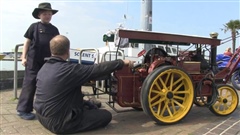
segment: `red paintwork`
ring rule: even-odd
[[[240,62],[240,58],[237,57],[240,52],[240,47],[236,53],[235,53],[225,69],[224,69],[215,75],[209,74],[209,71],[204,69],[204,70],[200,68],[201,61],[192,61],[193,52],[184,53],[184,52],[179,54],[179,56],[163,57],[158,54],[154,55],[154,54],[144,60],[145,63],[142,63],[142,67],[137,69],[133,72],[129,67],[125,67],[121,70],[115,71],[114,74],[118,81],[117,82],[118,88],[117,95],[112,98],[121,106],[124,107],[141,107],[141,87],[145,78],[156,68],[160,66],[169,65],[169,64],[183,68],[191,77],[195,89],[198,85],[202,85],[202,91],[201,96],[211,96],[212,92],[211,81],[205,80],[202,84],[198,83],[207,75],[209,78],[213,78],[217,81],[213,83],[220,83],[225,84],[229,79],[236,67],[238,62]],[[181,35],[161,33],[142,31],[119,30],[119,36],[125,38],[129,38],[129,41],[135,42],[139,41],[139,43],[162,43],[162,42],[170,44],[170,43],[177,44],[185,44],[185,45],[194,43],[197,44],[206,44],[210,45],[212,50],[219,45],[221,40],[214,38],[208,38],[193,36]],[[238,59],[235,62],[234,59]],[[212,55],[214,56],[215,51]]]
[[[147,73],[146,72],[133,74],[129,67],[125,67],[121,70],[119,70],[114,73],[114,74],[118,80],[118,91],[116,99],[119,105],[123,107],[141,107],[140,98],[140,92],[143,81],[143,80],[147,75]]]

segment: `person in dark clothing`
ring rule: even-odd
[[[66,36],[59,35],[50,40],[50,48],[52,56],[43,66],[38,73],[37,78],[37,83],[36,96],[34,104],[34,108],[39,121],[44,127],[54,133],[59,134],[68,134],[92,130],[97,128],[104,127],[110,123],[112,116],[110,112],[106,110],[102,109],[92,108],[86,109],[81,88],[82,85],[89,81],[105,75],[120,69],[124,66],[128,66],[132,65],[132,62],[128,60],[119,60],[104,62],[99,64],[89,65],[84,65],[75,63],[71,63],[66,61],[69,57],[70,42]]]
[[[30,25],[24,36],[27,39],[24,43],[22,55],[22,65],[25,66],[25,70],[24,79],[22,87],[22,91],[20,95],[17,107],[17,111],[19,116],[23,119],[27,120],[31,120],[35,118],[35,114],[31,113],[33,110],[33,101],[36,88],[36,77],[38,72],[43,65],[44,63],[44,58],[49,57],[51,56],[49,44],[50,40],[55,36],[60,34],[58,30],[55,26],[50,23],[52,16],[53,15],[59,11],[51,8],[51,4],[49,3],[40,3],[38,7],[34,9],[32,13],[33,17],[37,19],[40,19],[40,22],[37,22]]]

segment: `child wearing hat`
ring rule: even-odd
[[[44,3],[40,3],[37,9],[36,7],[32,13],[32,16],[36,19],[40,19],[40,21],[35,23],[31,24],[24,35],[26,39],[23,46],[22,59],[22,65],[25,66],[25,71],[23,83],[22,87],[22,91],[19,98],[17,108],[18,116],[19,116],[23,119],[27,120],[31,120],[35,118],[35,115],[32,113],[33,109],[33,103],[36,87],[36,77],[38,72],[43,65],[44,63],[44,58],[49,57],[51,56],[49,44],[50,40],[55,36],[60,34],[59,33],[58,28],[51,24],[50,22],[52,18],[52,15],[56,14],[58,11],[51,8],[51,4],[46,2]]]

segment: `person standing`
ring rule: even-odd
[[[28,29],[27,30],[24,36],[26,39],[23,46],[22,59],[22,65],[25,66],[25,71],[23,83],[22,87],[22,91],[19,98],[17,106],[17,110],[18,116],[19,116],[23,119],[27,120],[31,120],[35,118],[35,115],[32,113],[33,109],[33,102],[36,89],[36,77],[38,72],[43,65],[44,63],[44,58],[49,57],[51,56],[49,44],[50,40],[55,36],[60,34],[59,33],[58,28],[51,24],[50,22],[52,18],[52,15],[56,14],[59,11],[57,10],[52,9],[51,4],[47,2],[43,2],[45,3],[40,3],[37,9],[36,7],[32,13],[32,16],[36,19],[40,19],[40,21],[38,22],[32,23]]]

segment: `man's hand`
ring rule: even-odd
[[[127,60],[123,60],[124,64],[125,65],[129,66],[131,69],[134,65],[133,66],[134,62],[134,61]]]

